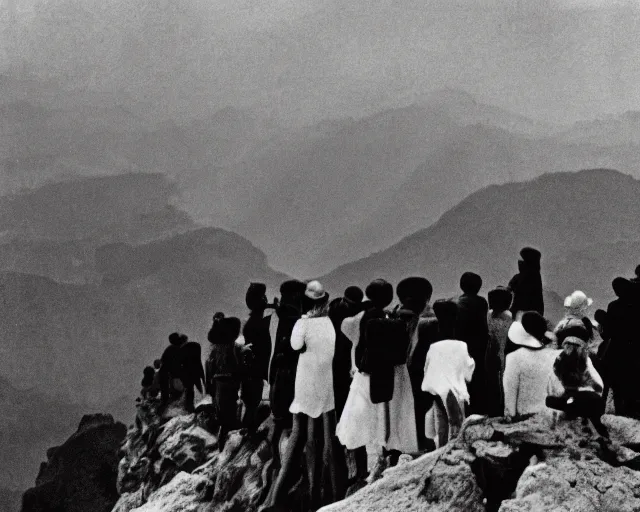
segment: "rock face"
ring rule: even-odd
[[[554,423],[549,416],[541,414],[517,423],[508,423],[504,420],[472,417],[467,420],[458,439],[446,446],[402,466],[386,470],[381,479],[342,501],[323,508],[322,512],[410,511],[431,512],[495,511],[504,512],[567,512],[640,511],[640,473],[635,471],[640,453],[634,452],[640,432],[640,421],[606,415],[603,420],[609,431],[611,441],[606,441],[580,420],[565,420]]]
[[[177,415],[168,419],[157,416],[153,402],[140,403],[137,424],[128,431],[122,450],[125,455],[120,462],[118,473],[118,490],[122,495],[112,511],[117,512],[148,512],[193,511],[204,512],[256,510],[265,499],[273,481],[273,473],[271,469],[272,453],[269,440],[273,430],[273,423],[268,417],[253,436],[244,431],[235,431],[230,434],[221,453],[218,449],[217,438],[203,427],[211,427],[211,419],[207,408],[198,408],[195,414],[178,414],[182,411],[174,411]]]
[[[323,508],[322,512],[418,511],[423,512],[601,512],[640,511],[640,450],[640,421],[607,415],[603,419],[611,438],[606,440],[581,420],[554,420],[551,416],[540,414],[517,422],[479,416],[468,417],[457,439],[440,449],[413,460],[404,454],[398,465],[385,471],[371,484],[357,487],[346,499]],[[139,407],[136,423],[129,431],[123,444],[117,487],[121,495],[112,512],[259,512],[272,487],[277,471],[272,465],[271,436],[274,425],[269,417],[254,436],[242,430],[231,433],[221,453],[218,449],[210,408],[202,407],[193,415],[176,408],[160,419],[152,402],[142,402]],[[278,512],[300,510],[305,504],[303,477]]]
[[[74,512],[109,512],[118,498],[116,483],[118,460],[118,452],[126,433],[125,425],[115,422],[111,415],[96,414],[83,417],[77,431],[65,443],[58,447],[50,448],[47,452],[48,461],[42,463],[36,482],[36,486],[26,491],[22,501],[22,512],[51,512],[55,511]]]

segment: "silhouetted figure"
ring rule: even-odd
[[[463,293],[457,300],[456,338],[467,343],[469,354],[475,362],[475,369],[469,389],[471,398],[470,409],[471,413],[485,414],[487,409],[486,390],[486,373],[484,365],[488,341],[488,326],[487,321],[488,305],[486,300],[478,294],[482,286],[482,280],[480,276],[471,272],[465,272],[460,279],[460,287]]]
[[[352,380],[351,373],[351,354],[352,344],[350,340],[342,333],[341,328],[342,323],[346,318],[354,316],[361,311],[364,293],[359,287],[351,286],[345,290],[343,297],[335,298],[329,305],[329,316],[336,332],[336,345],[333,363],[334,389],[336,408],[336,417],[340,418],[346,401],[348,396],[350,385]]]
[[[274,421],[274,431],[272,441],[274,456],[273,467],[280,467],[280,459],[279,444],[283,430],[292,428],[292,415],[289,410],[294,394],[298,352],[292,349],[290,342],[293,329],[302,314],[302,296],[306,288],[305,284],[297,280],[291,280],[283,283],[280,287],[280,301],[276,311],[278,321],[274,343],[274,349],[269,372],[270,396],[270,404]]]
[[[544,316],[544,304],[540,262],[541,260],[541,253],[536,249],[529,247],[525,247],[520,252],[521,259],[517,261],[519,272],[513,277],[509,283],[509,288],[513,291],[514,297],[511,309],[514,319],[518,319],[523,312],[530,311],[535,311]]]
[[[504,287],[499,287],[488,292],[489,312],[487,318],[489,336],[484,365],[486,377],[487,407],[486,413],[491,417],[502,416],[504,411],[504,401],[503,378],[505,365],[506,349],[508,331],[513,321],[512,314],[509,310],[513,296],[511,291]]]
[[[239,355],[239,349],[235,342],[240,334],[241,324],[239,319],[234,317],[226,318],[219,313],[214,318],[213,324],[208,334],[208,340],[211,344],[211,349],[206,364],[206,390],[212,397],[217,417],[220,427],[218,438],[218,442],[221,452],[225,444],[228,433],[239,426],[237,410],[238,396],[242,371]]]
[[[161,358],[160,378],[162,401],[162,406],[166,407],[171,399],[184,395],[184,407],[189,412],[194,412],[194,386],[201,392],[203,391],[202,384],[204,380],[204,371],[201,360],[201,349],[199,344],[195,342],[189,342],[186,334],[172,333],[169,337],[170,346],[164,352]]]
[[[638,376],[640,372],[640,331],[637,320],[638,316],[638,284],[621,276],[613,280],[612,285],[614,292],[618,298],[609,304],[606,316],[606,330],[610,340],[606,355],[602,363],[606,374],[609,378],[614,397],[614,401],[616,414],[640,419],[640,404],[638,404],[637,390]]]
[[[153,393],[152,388],[154,381],[154,377],[156,372],[154,368],[150,366],[148,366],[143,369],[143,378],[141,382],[142,391],[141,392],[141,396],[144,398],[150,398],[154,396]]]
[[[430,344],[435,341],[437,327],[434,317],[422,318],[433,292],[433,287],[427,279],[419,277],[411,277],[403,280],[396,286],[396,294],[401,304],[396,313],[406,321],[409,334],[410,344],[407,356],[407,368],[409,372],[413,396],[419,449],[424,450],[427,446],[427,439],[424,433],[424,424],[425,416],[432,404],[432,398],[430,394],[422,390],[421,386],[423,382],[425,361]]]
[[[633,279],[632,277],[632,281],[640,284],[640,265],[637,265],[635,269],[635,275]]]
[[[245,302],[250,311],[249,317],[242,330],[245,342],[245,347],[252,351],[244,358],[245,368],[241,389],[241,398],[245,407],[245,411],[241,425],[253,432],[257,429],[256,416],[263,395],[264,383],[268,378],[269,361],[271,356],[272,345],[271,336],[269,330],[271,316],[264,316],[265,310],[269,307],[266,295],[266,285],[259,283],[251,283],[246,293]]]

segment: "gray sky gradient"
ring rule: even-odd
[[[558,0],[464,0],[350,0],[170,0],[3,0],[1,35],[0,70],[21,69],[64,83],[67,87],[96,89],[148,102],[158,116],[195,116],[205,108],[216,110],[225,106],[255,106],[283,121],[298,124],[341,115],[356,115],[409,102],[417,95],[447,86],[466,90],[483,100],[541,120],[562,124],[640,109],[640,6],[632,1]]]

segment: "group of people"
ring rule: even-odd
[[[237,428],[258,429],[256,417],[266,380],[269,386],[269,403],[275,426],[273,435],[274,465],[280,469],[266,507],[279,507],[303,472],[307,478],[312,509],[343,498],[349,485],[369,478],[369,454],[376,453],[378,463],[396,464],[402,453],[414,455],[443,445],[456,436],[465,417],[471,413],[516,418],[548,410],[589,417],[598,425],[609,389],[613,392],[616,413],[640,419],[640,404],[632,384],[639,363],[640,329],[634,321],[640,310],[640,265],[634,278],[615,278],[612,286],[617,298],[607,309],[590,314],[591,300],[580,290],[565,298],[565,316],[554,328],[545,318],[539,250],[528,247],[520,251],[519,271],[507,285],[488,291],[488,301],[480,295],[483,279],[470,271],[460,277],[460,296],[431,302],[433,287],[424,277],[408,277],[394,286],[383,279],[375,279],[363,290],[355,286],[347,287],[342,297],[331,300],[320,282],[287,281],[280,286],[280,299],[268,304],[265,284],[251,283],[245,298],[250,313],[245,321],[216,312],[207,337],[212,347],[203,368],[200,358],[200,346],[175,332],[156,369],[144,374],[143,393],[160,391],[163,406],[177,394],[184,394],[187,410],[193,410],[194,386],[211,395],[219,427],[219,443],[222,448],[228,432]],[[284,431],[290,434],[283,454],[279,449]],[[349,458],[356,473],[346,469]],[[399,304],[390,309],[396,295]]]

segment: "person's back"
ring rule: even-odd
[[[467,383],[471,380],[475,367],[475,363],[469,355],[466,343],[460,340],[447,339],[433,343],[430,347],[426,357],[422,390],[440,396],[444,400],[449,391],[453,392],[457,399],[469,402]]]
[[[525,247],[520,252],[521,259],[517,262],[519,271],[509,282],[509,287],[513,292],[514,296],[511,308],[514,318],[518,318],[518,314],[527,311],[535,311],[544,316],[544,305],[543,292],[540,262],[541,260],[541,253],[537,250],[530,247]]]
[[[512,416],[537,413],[545,409],[545,402],[547,395],[547,386],[553,370],[553,364],[556,358],[561,351],[557,349],[544,348],[534,349],[522,347],[507,355],[504,379],[505,405],[505,414]]]

